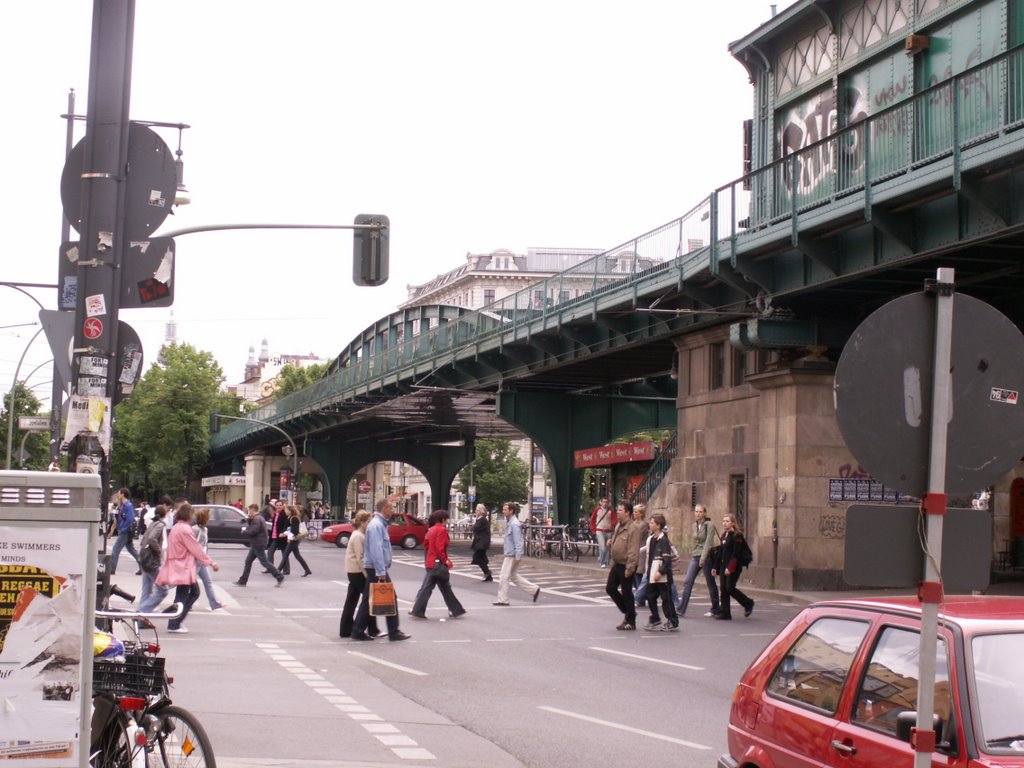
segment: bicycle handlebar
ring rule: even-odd
[[[95,613],[96,618],[114,619],[145,619],[150,620],[154,619],[165,620],[169,620],[180,618],[184,612],[184,604],[175,601],[166,611],[150,612],[112,609],[108,610],[96,610]]]

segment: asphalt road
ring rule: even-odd
[[[679,633],[616,632],[621,616],[604,593],[603,574],[559,569],[544,560],[526,560],[523,573],[544,588],[538,603],[513,587],[510,607],[493,607],[498,585],[485,583],[460,549],[451,579],[468,613],[458,620],[449,619],[439,592],[432,596],[426,622],[407,615],[422,576],[422,550],[395,552],[394,578],[399,596],[402,629],[413,636],[409,641],[361,643],[338,638],[338,620],[346,588],[343,551],[320,541],[302,545],[314,575],[302,579],[296,566],[281,590],[257,567],[245,588],[234,585],[246,551],[238,545],[214,545],[210,550],[223,569],[214,577],[224,609],[211,613],[204,594],[187,620],[189,635],[160,635],[176,701],[200,716],[210,734],[219,766],[389,766],[419,764],[460,768],[529,766],[571,768],[644,763],[712,768],[725,748],[725,729],[732,690],[742,670],[800,606],[759,598],[752,618],[720,623],[702,616],[709,606],[703,592],[697,593]],[[136,588],[138,579],[121,573],[116,579],[123,587]]]

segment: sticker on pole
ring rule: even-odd
[[[99,338],[103,333],[104,328],[102,321],[95,317],[91,317],[86,319],[83,325],[83,335],[88,339],[93,340]]]
[[[1014,405],[1018,404],[1018,392],[1014,390],[1003,389],[999,388],[992,388],[991,391],[990,400],[994,402],[999,402]]]

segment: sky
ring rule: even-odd
[[[751,116],[753,93],[745,71],[728,53],[728,45],[770,19],[772,4],[758,0],[726,0],[710,5],[670,0],[527,0],[515,4],[469,0],[354,2],[347,0],[139,0],[136,10],[130,114],[136,120],[184,123],[184,179],[194,202],[176,209],[159,230],[237,223],[348,224],[360,213],[386,214],[391,222],[390,281],[379,288],[355,287],[352,278],[350,231],[230,231],[177,237],[174,315],[178,340],[214,354],[229,386],[242,380],[249,349],[267,340],[270,353],[336,356],[358,333],[405,301],[408,288],[465,263],[465,254],[544,247],[611,248],[685,213],[714,189],[742,175],[742,121]],[[0,123],[6,181],[0,186],[0,216],[5,234],[0,281],[55,284],[62,212],[58,187],[64,162],[68,90],[76,91],[76,114],[87,112],[92,3],[85,0],[0,5],[0,66],[5,74],[5,117]],[[8,392],[22,357],[19,376],[48,407],[51,351],[39,329],[36,302],[14,289],[0,286],[0,390]],[[169,309],[135,309],[119,315],[139,333],[149,367],[163,343]],[[44,308],[56,309],[56,290],[30,289]],[[178,131],[158,130],[173,152]]]

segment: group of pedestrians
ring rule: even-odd
[[[607,539],[607,557],[610,568],[605,590],[623,616],[623,620],[615,629],[628,632],[637,628],[637,608],[646,605],[651,616],[644,629],[654,631],[678,631],[680,618],[685,615],[697,575],[704,573],[712,606],[705,616],[723,620],[731,620],[731,601],[736,600],[748,618],[754,609],[754,601],[739,590],[737,586],[744,564],[740,555],[746,546],[745,539],[733,515],[723,514],[721,535],[709,520],[706,508],[700,504],[694,506],[694,521],[691,531],[691,551],[684,577],[682,596],[676,601],[674,566],[680,557],[669,539],[666,517],[659,513],[651,515],[650,520],[644,521],[644,506],[620,502],[614,514],[615,524]]]

